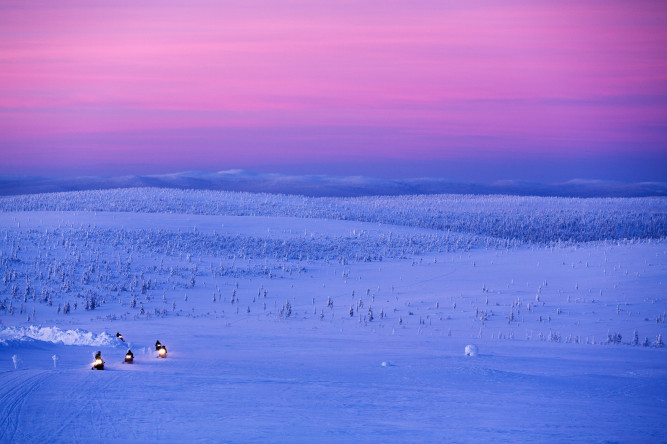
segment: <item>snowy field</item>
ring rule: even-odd
[[[151,189],[129,189],[4,197],[0,206],[0,442],[667,442],[667,351],[663,345],[667,312],[667,198],[583,199],[448,195],[352,198],[311,198],[242,193]],[[100,350],[105,361],[105,371],[90,371],[94,353]],[[159,360],[153,347],[157,339],[167,346],[168,358]],[[135,353],[134,364],[122,363],[128,347]],[[115,337],[121,331],[127,344]]]

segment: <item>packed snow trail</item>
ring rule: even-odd
[[[49,377],[49,372],[41,370],[20,370],[22,371],[4,372],[0,381],[0,442],[30,442],[32,438],[29,438],[30,431],[19,426],[20,419],[26,415],[31,416],[32,412],[25,408],[26,399],[32,396],[35,392],[40,390]]]

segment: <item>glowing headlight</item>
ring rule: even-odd
[[[160,356],[164,357],[165,356],[167,352],[165,348],[161,348],[158,352]]]
[[[100,359],[96,359],[94,362],[94,365],[97,366],[104,364],[102,363],[104,362]]]

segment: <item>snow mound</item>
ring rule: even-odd
[[[470,344],[465,347],[465,355],[468,356],[477,356],[478,352],[478,347],[475,345]]]
[[[8,341],[24,341],[35,340],[67,345],[117,347],[121,345],[119,340],[115,337],[105,332],[98,334],[83,330],[62,330],[57,327],[45,327],[29,326],[27,327],[10,327],[0,328],[0,344],[7,344]]]

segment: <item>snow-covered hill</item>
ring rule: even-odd
[[[239,216],[270,216],[348,220],[396,225],[496,237],[508,242],[522,243],[663,238],[667,232],[667,198],[600,198],[596,199],[458,195],[374,196],[355,198],[314,198],[281,195],[146,188],[125,189],[14,196],[0,199],[0,208],[3,212],[22,211],[107,211]]]
[[[667,182],[653,182],[625,183],[596,180],[572,180],[567,182],[552,184],[518,181],[499,181],[489,184],[458,182],[440,178],[384,179],[360,176],[292,175],[272,173],[257,173],[240,170],[230,170],[217,172],[186,172],[157,175],[104,177],[98,176],[67,178],[58,178],[31,176],[0,176],[0,195],[8,195],[120,188],[153,187],[185,189],[252,192],[299,195],[315,197],[345,197],[383,195],[452,194],[497,194],[535,196],[587,197],[630,197],[667,196]]]
[[[0,442],[82,442],[97,441],[168,442],[661,442],[666,435],[667,351],[662,345],[667,317],[667,202],[664,198],[588,199],[446,195],[410,197],[323,198],[148,188],[0,197]],[[93,354],[99,350],[106,362],[105,371],[90,371]],[[157,339],[168,347],[167,359],[156,358],[154,344]],[[127,347],[135,353],[135,364],[122,364]],[[465,356],[468,344],[478,347],[477,356]]]

